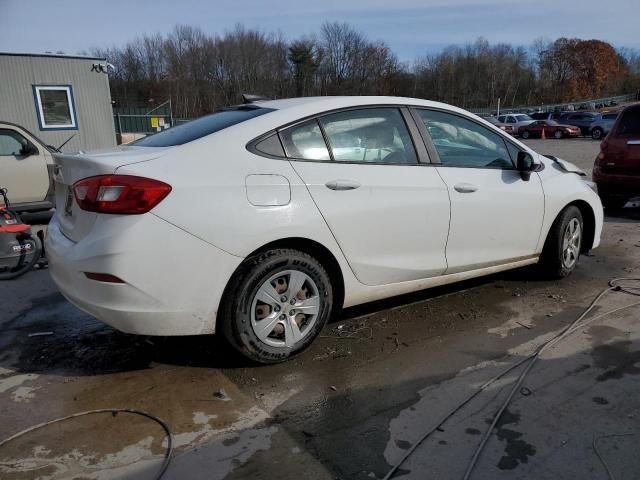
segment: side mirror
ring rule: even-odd
[[[38,149],[33,144],[29,143],[27,143],[27,144],[23,146],[20,152],[21,155],[25,157],[29,157],[29,156],[38,154]]]
[[[536,167],[532,156],[528,153],[523,151],[519,151],[517,158],[517,169],[520,173],[521,177],[523,181],[529,181],[530,179],[531,173]]]

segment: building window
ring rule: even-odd
[[[77,124],[72,89],[70,85],[63,85],[59,86],[33,86],[39,125],[41,130],[59,130],[64,129],[77,130]]]

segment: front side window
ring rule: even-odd
[[[514,167],[509,155],[504,139],[498,134],[466,118],[448,113],[428,110],[418,110],[419,115],[426,127],[438,153],[443,166],[486,168],[505,168],[509,169]]]
[[[330,156],[317,120],[312,120],[281,131],[280,136],[288,157],[292,158],[310,160],[330,160]]]
[[[358,110],[351,110],[323,116],[319,119],[322,125],[335,161],[401,164],[417,164],[417,156],[410,135],[400,111],[394,108],[369,108]]]
[[[34,96],[39,123],[41,130],[56,129],[77,129],[76,116],[71,86],[34,86]]]
[[[0,129],[0,156],[19,156],[23,155],[23,149],[28,146],[29,142],[21,135],[13,130],[5,129]]]

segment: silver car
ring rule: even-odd
[[[619,113],[615,112],[613,113],[603,113],[598,115],[593,123],[589,128],[589,132],[591,136],[594,140],[599,140],[605,137],[613,126]]]
[[[513,126],[513,133],[517,134],[520,127],[527,126],[535,121],[529,115],[523,114],[506,114],[498,116],[498,121],[502,123],[508,124]]]

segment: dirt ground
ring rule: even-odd
[[[304,354],[285,364],[255,368],[231,361],[214,338],[142,338],[119,333],[70,306],[55,289],[46,270],[33,272],[0,286],[0,440],[36,424],[82,411],[115,408],[144,410],[164,420],[173,432],[174,455],[164,479],[381,479],[444,415],[486,381],[523,358],[574,320],[613,277],[640,277],[640,208],[629,206],[614,216],[607,216],[601,247],[582,257],[575,273],[563,281],[541,281],[524,269],[346,310]],[[541,355],[493,432],[470,479],[606,479],[605,462],[617,480],[640,478],[640,458],[636,453],[640,434],[640,326],[637,321],[640,305],[598,318]],[[151,479],[158,472],[168,443],[161,428],[155,421],[129,413],[86,415],[34,431],[0,446],[0,477],[4,479],[122,478]],[[397,478],[462,478],[467,464],[523,365],[476,396],[415,449],[397,471]],[[539,152],[555,154],[589,170],[599,145],[591,140],[528,141]],[[592,317],[640,300],[622,292],[611,292],[600,301]]]

